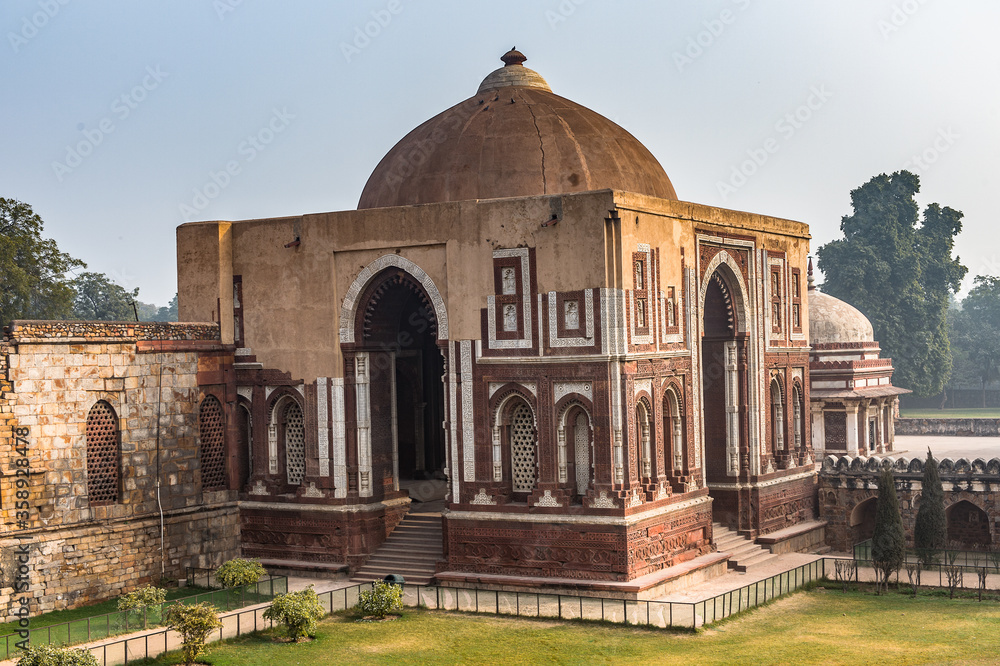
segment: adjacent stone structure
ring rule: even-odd
[[[181,577],[186,566],[214,566],[240,552],[236,492],[226,489],[231,472],[225,452],[225,405],[232,405],[231,349],[221,345],[217,324],[15,321],[8,327],[0,351],[3,377],[0,434],[10,445],[0,452],[4,529],[0,542],[5,564],[17,544],[29,544],[32,613],[112,597],[126,589],[167,576]],[[212,437],[223,447],[206,459],[199,424],[215,428]],[[206,464],[222,473],[222,483],[209,490],[202,481]],[[6,566],[0,605],[10,602],[14,569]],[[27,445],[29,487],[18,486],[25,465],[16,445]],[[207,402],[219,407],[219,425],[210,424],[202,417]]]
[[[881,469],[889,466],[893,469],[905,532],[911,543],[920,497],[924,458],[890,460],[872,457],[828,456],[823,463],[819,481],[820,517],[827,521],[826,541],[835,550],[849,552],[855,544],[870,538],[874,530],[877,493],[877,479]],[[1000,458],[951,461],[947,457],[937,464],[945,495],[949,542],[963,549],[984,550],[993,547],[1000,529]]]

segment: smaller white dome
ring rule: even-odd
[[[846,302],[817,290],[811,290],[808,295],[810,338],[810,344],[825,344],[875,342],[872,324],[860,311]]]

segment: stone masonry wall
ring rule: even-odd
[[[931,435],[954,436],[1000,436],[1000,419],[950,419],[946,418],[938,419],[919,419],[904,418],[895,420],[895,435]]]
[[[855,544],[871,537],[867,532],[873,525],[874,503],[864,504],[877,497],[877,478],[883,466],[892,466],[906,537],[911,547],[917,510],[919,506],[924,460],[920,458],[891,460],[872,457],[829,456],[824,460],[819,479],[820,518],[827,521],[826,534],[827,544],[836,551],[849,552]],[[945,496],[945,506],[949,527],[949,540],[967,541],[960,546],[964,548],[980,548],[997,543],[1000,532],[1000,459],[951,460],[946,458],[937,463]],[[976,518],[976,525],[969,525]]]
[[[239,553],[239,524],[235,491],[202,492],[198,453],[198,409],[204,393],[198,382],[200,350],[218,349],[218,325],[117,322],[14,322],[0,348],[0,435],[6,445],[0,448],[0,511],[4,523],[0,535],[0,565],[8,564],[15,543],[28,543],[32,613],[100,600],[166,576],[182,577],[186,566],[214,566]],[[113,406],[119,423],[121,460],[118,502],[92,507],[87,489],[86,424],[90,409],[101,399]],[[13,570],[4,565],[0,605],[5,608],[13,596]],[[16,470],[25,463],[16,443],[27,444],[29,488],[19,488]],[[162,506],[165,539],[160,539],[160,507]],[[159,503],[157,499],[158,457],[160,476]],[[17,504],[23,497],[27,490],[27,506]]]

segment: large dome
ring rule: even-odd
[[[861,312],[849,304],[832,296],[816,290],[809,290],[809,316],[810,344],[874,343],[874,334],[872,324]]]
[[[670,180],[656,158],[630,133],[601,115],[553,93],[542,76],[523,66],[524,56],[513,49],[501,58],[506,65],[485,78],[475,95],[418,126],[392,148],[373,171],[362,193],[358,209],[451,201],[556,194],[602,189],[619,189],[669,199],[677,198]]]

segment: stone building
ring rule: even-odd
[[[853,456],[892,452],[895,435],[894,424],[899,408],[899,396],[911,392],[891,384],[893,369],[891,359],[880,358],[880,347],[874,336],[872,324],[860,311],[843,301],[814,289],[810,264],[809,287],[811,413],[813,448],[821,455],[827,453],[842,453]]]
[[[892,466],[905,532],[911,546],[922,487],[921,483],[925,460],[919,457],[884,460],[872,457],[832,456],[824,458],[819,483],[820,515],[826,522],[826,543],[837,551],[850,552],[854,545],[872,537],[875,523],[878,477],[883,466]],[[989,551],[997,541],[1000,524],[1000,459],[945,459],[936,462],[945,494],[948,548]]]
[[[10,445],[0,453],[4,530],[0,535],[3,575],[0,604],[24,595],[34,599],[31,614],[111,597],[144,583],[185,576],[185,567],[214,567],[239,553],[236,479],[228,461],[226,443],[234,438],[226,430],[232,403],[232,349],[221,345],[218,324],[15,321],[7,327],[0,349],[0,433]],[[28,590],[14,591],[18,567],[11,558],[20,546],[26,548]]]
[[[243,553],[291,566],[360,566],[409,510],[408,480],[437,476],[448,480],[440,581],[513,583],[557,577],[587,584],[628,582],[712,552],[713,520],[754,538],[814,517],[815,481],[811,435],[806,270],[809,229],[797,222],[680,201],[661,165],[637,139],[601,115],[553,93],[547,82],[512,50],[471,96],[411,131],[378,163],[355,210],[267,219],[190,223],[177,228],[180,319],[219,321],[222,342],[236,346],[233,467],[238,473]]]

